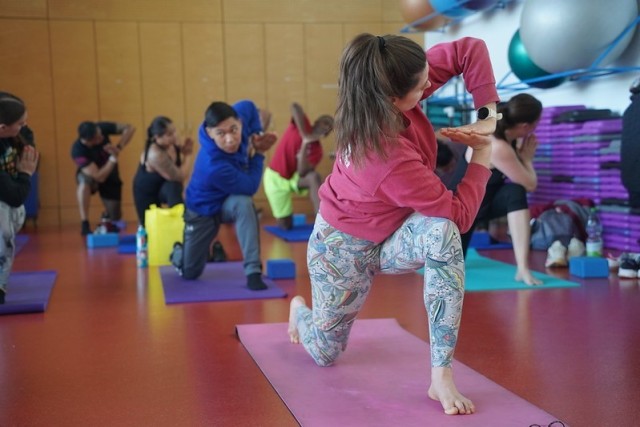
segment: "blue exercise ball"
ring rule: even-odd
[[[522,41],[531,59],[540,67],[550,73],[587,68],[602,55],[623,30],[631,24],[638,15],[638,5],[636,0],[565,0],[527,0],[522,7],[520,29]],[[636,28],[632,28],[616,45],[598,65],[603,66],[615,60],[626,48],[632,38]]]
[[[535,64],[529,56],[526,49],[521,40],[520,31],[518,30],[511,39],[508,50],[508,61],[512,71],[521,81],[548,76],[550,74]],[[566,78],[559,77],[559,78],[552,79],[531,83],[527,83],[529,86],[546,89],[558,86],[564,82]]]
[[[454,19],[460,19],[470,15],[475,12],[474,11],[458,5],[459,1],[457,0],[430,0],[431,5],[435,11],[449,18]]]
[[[479,11],[488,9],[496,5],[499,0],[470,0],[463,4],[463,8],[469,9],[473,11]]]

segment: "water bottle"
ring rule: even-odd
[[[596,257],[602,257],[603,252],[602,225],[596,211],[596,207],[592,207],[590,210],[587,222],[586,229],[587,234],[586,251],[587,256]]]
[[[142,225],[139,225],[136,235],[136,252],[137,266],[140,268],[146,268],[148,265],[148,252],[147,237],[147,233],[145,229]]]

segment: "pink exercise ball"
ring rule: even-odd
[[[434,13],[434,10],[428,0],[401,0],[400,2],[401,14],[404,20],[408,25],[418,20]],[[445,25],[448,21],[443,15],[436,15],[427,21],[418,25],[412,26],[416,29],[426,31],[439,28]]]

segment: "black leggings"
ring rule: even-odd
[[[464,255],[466,255],[467,249],[474,231],[478,224],[486,221],[504,216],[511,212],[517,211],[528,208],[527,196],[526,190],[522,185],[511,183],[505,183],[498,185],[491,185],[487,186],[486,193],[473,225],[469,231],[461,235],[462,245]]]
[[[159,207],[164,204],[170,207],[183,203],[183,199],[182,194],[183,190],[183,186],[181,182],[173,181],[164,181],[157,191],[151,192],[146,188],[140,186],[134,185],[133,190],[134,201],[140,225],[145,225],[145,211],[153,204]]]

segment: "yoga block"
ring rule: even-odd
[[[605,278],[609,276],[609,269],[607,260],[605,258],[597,257],[572,257],[569,261],[569,268],[570,274],[584,278]]]
[[[293,227],[305,225],[306,223],[306,215],[304,214],[293,214]]]
[[[295,278],[296,274],[295,267],[295,263],[290,259],[272,259],[267,261],[267,277],[273,279],[291,279]]]
[[[102,234],[87,234],[87,246],[90,248],[109,247],[118,246],[119,242],[119,233],[106,233]]]
[[[477,231],[472,234],[472,236],[468,247],[485,247],[491,245],[491,238],[488,232],[482,231]]]

